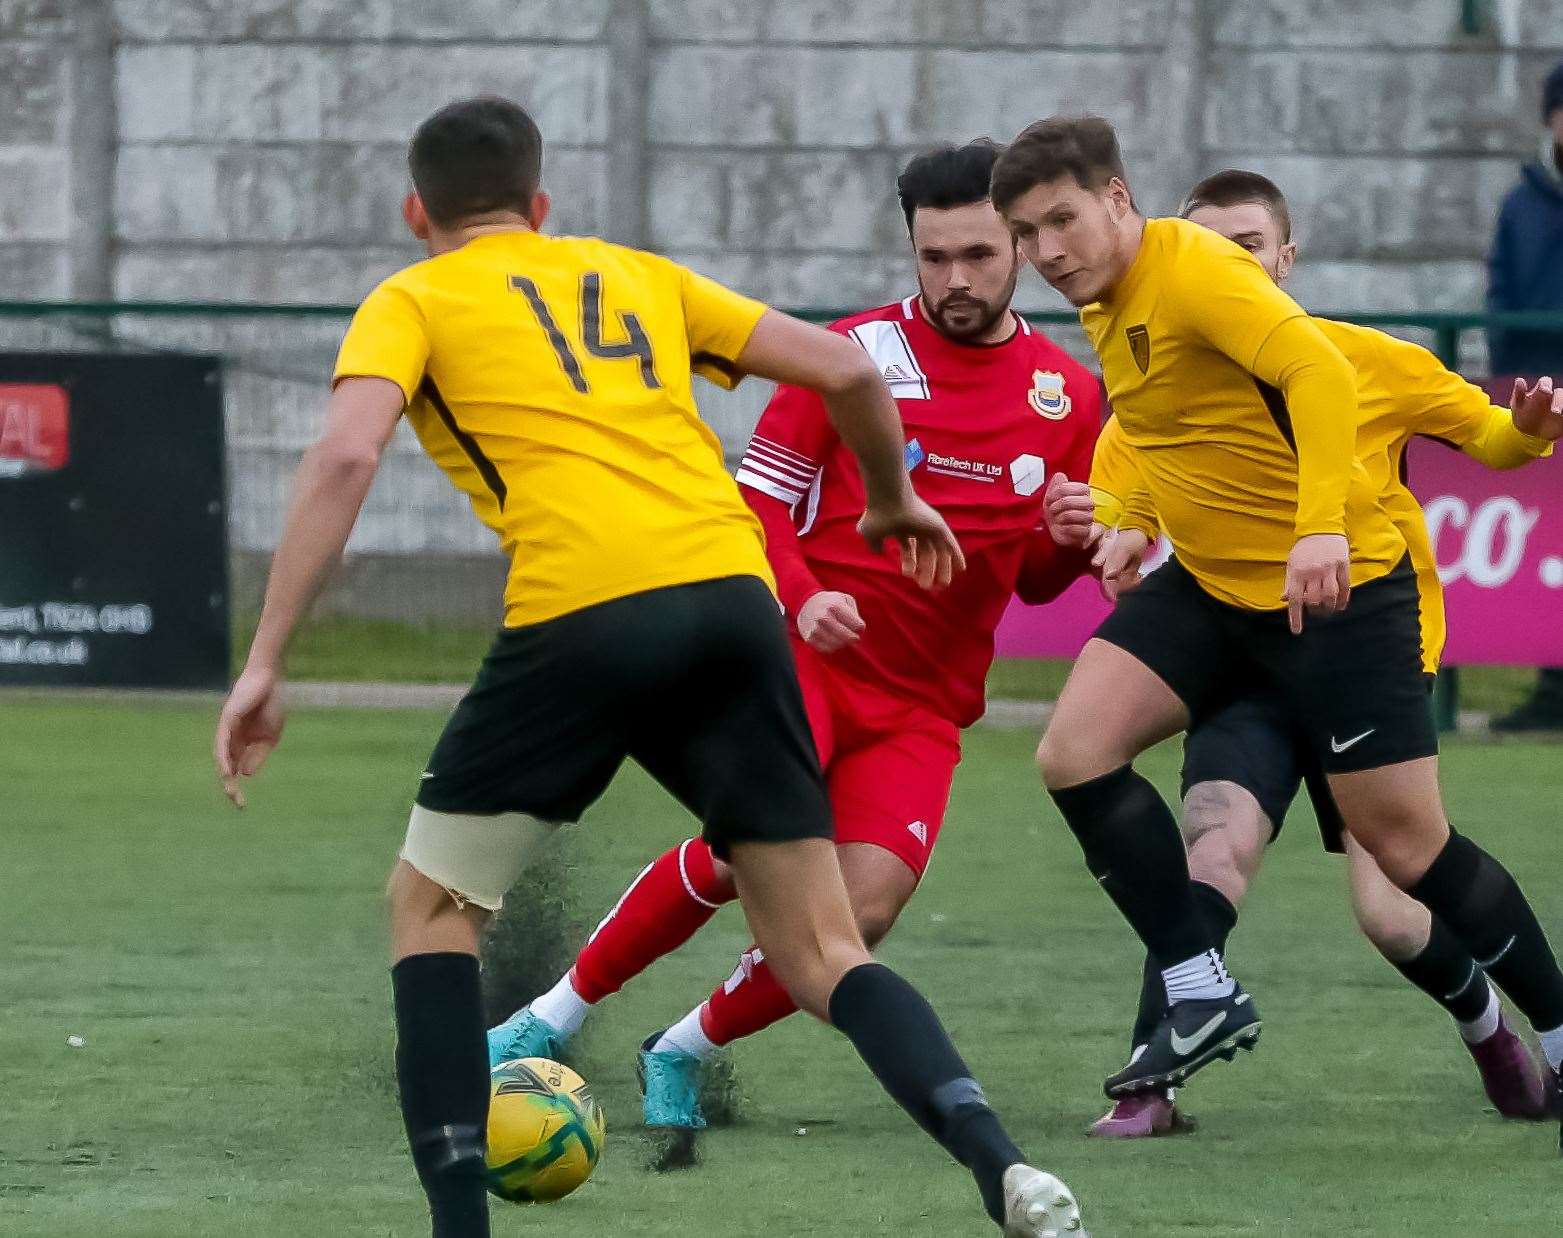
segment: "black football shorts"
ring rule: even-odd
[[[1182,796],[1202,782],[1231,782],[1253,795],[1272,824],[1272,841],[1278,835],[1300,787],[1306,784],[1326,851],[1343,852],[1343,823],[1316,753],[1290,718],[1282,697],[1271,691],[1262,691],[1234,700],[1194,724],[1185,737],[1182,773]]]
[[[832,816],[779,605],[764,583],[753,576],[738,576],[632,594],[539,623],[500,630],[470,689],[443,729],[419,786],[417,804],[432,811],[472,815],[519,812],[550,822],[573,822],[602,794],[626,758],[633,758],[699,818],[714,853],[724,857],[732,843],[833,837]]]
[[[1258,611],[1235,607],[1212,598],[1174,558],[1151,573],[1140,587],[1122,597],[1094,635],[1124,649],[1160,677],[1186,705],[1196,727],[1235,700],[1261,690],[1274,693],[1326,773],[1343,773],[1377,768],[1438,753],[1438,743],[1422,660],[1420,606],[1415,574],[1407,556],[1387,575],[1354,588],[1346,610],[1330,616],[1306,615],[1302,635],[1291,634],[1285,611]]]

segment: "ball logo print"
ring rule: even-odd
[[[560,1199],[585,1183],[600,1159],[605,1133],[603,1114],[584,1080],[570,1068],[546,1058],[527,1058],[502,1063],[492,1071],[487,1150],[489,1191],[510,1202],[546,1202]]]
[[[1017,494],[1023,497],[1030,497],[1041,489],[1045,480],[1045,460],[1041,457],[1027,453],[1016,457],[1008,466],[1013,486]]]

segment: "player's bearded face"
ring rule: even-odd
[[[1070,176],[1033,187],[1007,207],[1006,222],[1025,259],[1074,306],[1085,306],[1101,299],[1123,274],[1128,264],[1124,255],[1121,225],[1131,207],[1126,188],[1115,179],[1106,191],[1087,190]]]
[[[1019,253],[992,204],[985,201],[951,208],[919,208],[914,215],[912,231],[923,305],[930,321],[942,334],[957,340],[980,339],[996,331],[1009,309],[1019,272]]]

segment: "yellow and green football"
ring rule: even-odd
[[[488,1123],[488,1190],[510,1202],[541,1202],[561,1199],[587,1181],[599,1161],[605,1135],[605,1120],[585,1081],[570,1068],[542,1057],[506,1061],[492,1069],[490,1109]]]

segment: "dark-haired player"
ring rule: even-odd
[[[960,750],[960,731],[981,716],[995,627],[1013,592],[1034,603],[1053,598],[1087,566],[1080,552],[1060,552],[1038,525],[1046,477],[1085,476],[1100,417],[1097,380],[1010,309],[1021,257],[987,197],[997,147],[977,142],[914,157],[897,182],[919,277],[917,295],[836,322],[831,330],[859,344],[896,395],[907,437],[905,468],[920,494],[946,515],[966,551],[967,570],[951,588],[936,594],[916,590],[884,556],[866,551],[851,528],[863,495],[854,469],[817,396],[797,386],[781,387],[760,420],[737,477],[767,532],[767,551],[788,616],[806,706],[834,809],[838,851],[859,926],[870,946],[883,939],[916,889],[939,835]],[[687,939],[735,894],[732,872],[697,838],[670,849],[640,874],[556,986],[490,1033],[491,1060],[558,1051],[593,1005]],[[641,1053],[647,1125],[692,1129],[705,1126],[697,1103],[700,1065],[716,1048],[762,1029],[797,1009],[757,946],[696,1010],[646,1041]]]
[[[1539,1119],[1549,1112],[1544,1079],[1528,1049],[1509,1026],[1485,972],[1443,923],[1388,879],[1365,849],[1343,830],[1317,762],[1274,693],[1262,692],[1230,703],[1193,727],[1184,743],[1182,826],[1195,893],[1212,920],[1228,931],[1301,784],[1307,782],[1327,849],[1346,855],[1352,910],[1364,934],[1387,961],[1452,1015],[1494,1107],[1505,1117]],[[1443,596],[1435,558],[1419,506],[1404,480],[1405,448],[1416,433],[1453,445],[1494,469],[1516,468],[1546,454],[1563,429],[1563,413],[1551,413],[1542,399],[1518,399],[1512,411],[1494,406],[1484,391],[1454,374],[1425,349],[1368,327],[1315,319],[1356,371],[1360,418],[1357,453],[1381,489],[1383,503],[1406,539],[1417,575],[1424,667],[1431,683],[1445,639]],[[1190,191],[1179,214],[1226,237],[1250,253],[1277,284],[1284,284],[1296,257],[1287,202],[1277,186],[1259,173],[1230,169],[1207,178]],[[1182,1121],[1165,1089],[1123,1097],[1091,1132],[1104,1137],[1145,1137],[1177,1130]],[[1136,458],[1114,420],[1101,435],[1090,487],[1074,482],[1067,488],[1088,505],[1092,495],[1119,500],[1140,488]],[[1165,1010],[1159,965],[1148,959],[1131,1046],[1143,1045]],[[1096,514],[1100,528],[1121,524],[1119,515],[1106,507]],[[1061,494],[1050,501],[1050,510],[1067,502]]]
[[[992,196],[1029,261],[1077,307],[1103,365],[1108,394],[1126,440],[1136,449],[1147,495],[1175,548],[1175,557],[1123,597],[1078,659],[1037,753],[1042,776],[1098,878],[1160,963],[1169,1010],[1129,1064],[1106,1082],[1110,1097],[1173,1084],[1257,1037],[1259,1016],[1223,966],[1219,932],[1194,897],[1177,822],[1153,787],[1131,769],[1136,755],[1260,683],[1278,692],[1317,755],[1345,824],[1393,882],[1437,915],[1536,1028],[1554,1073],[1563,1059],[1563,975],[1532,909],[1509,872],[1471,840],[1450,830],[1438,787],[1436,733],[1425,686],[1417,582],[1405,543],[1356,451],[1358,416],[1357,377],[1339,349],[1241,247],[1186,219],[1143,219],[1132,202],[1112,126],[1098,118],[1052,119],[1028,127],[995,166]],[[1109,552],[1103,579],[1123,565]]]
[[[389,887],[399,1080],[406,1129],[438,1237],[487,1236],[484,1141],[489,1088],[476,955],[479,932],[541,839],[596,800],[626,757],[633,757],[701,820],[712,851],[730,863],[751,928],[799,1005],[844,1031],[895,1100],[976,1177],[988,1214],[1012,1234],[1037,1236],[1080,1224],[1073,1199],[1056,1178],[1026,1166],[925,1000],[864,950],[836,861],[830,812],[756,521],[721,466],[719,443],[697,416],[690,384],[696,370],[730,383],[749,372],[815,389],[862,469],[865,509],[859,528],[870,544],[900,540],[903,568],[925,585],[947,585],[963,563],[950,529],[908,484],[896,406],[864,351],[842,337],[792,320],[661,258],[590,239],[541,236],[549,201],[539,187],[542,140],[530,116],[510,102],[490,97],[451,104],[422,124],[412,140],[406,219],[431,256],[384,281],[361,305],[341,347],[324,437],[306,454],[248,662],[223,710],[214,744],[218,768],[237,803],[239,777],[254,774],[281,735],[280,665],[289,634],[346,540],[388,438],[404,411],[427,449],[511,555],[503,628],[431,755]]]

